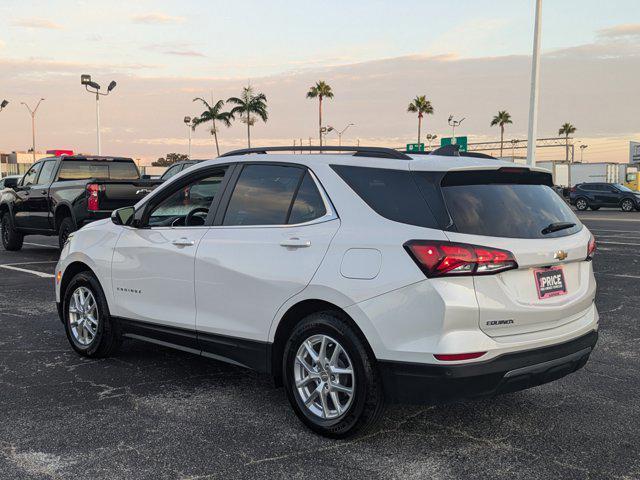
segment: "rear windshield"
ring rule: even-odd
[[[444,176],[441,185],[442,196],[453,223],[451,230],[467,234],[526,239],[559,237],[576,234],[583,226],[566,203],[553,191],[545,174],[530,173],[477,172],[452,172]],[[572,227],[546,233],[542,233],[548,226],[560,223],[576,224]]]
[[[62,162],[58,178],[59,181],[70,180],[100,179],[109,180],[134,180],[139,179],[139,174],[136,166],[133,162],[115,161],[99,161],[95,162],[79,160],[67,160]]]

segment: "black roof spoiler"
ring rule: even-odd
[[[265,154],[269,152],[326,152],[355,152],[353,156],[400,159],[403,160],[412,160],[412,158],[404,153],[390,148],[379,147],[341,146],[275,146],[273,147],[262,147],[241,149],[228,152],[223,154],[219,157],[226,157],[253,154]]]

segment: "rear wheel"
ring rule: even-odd
[[[22,249],[24,236],[19,232],[13,228],[8,212],[6,214],[2,216],[2,220],[0,224],[0,234],[2,241],[3,248],[8,251],[17,251]]]
[[[589,205],[585,198],[579,198],[578,200],[577,198],[575,205],[577,210],[582,211],[588,210],[587,209]]]
[[[629,212],[633,210],[635,206],[633,201],[629,199],[625,199],[620,203],[621,210],[625,212]]]
[[[283,363],[283,376],[286,393],[295,412],[305,425],[317,433],[332,438],[344,438],[371,427],[378,421],[384,409],[384,395],[381,380],[374,359],[358,335],[339,314],[332,312],[324,312],[309,315],[293,330],[285,347]]]
[[[65,217],[60,223],[58,232],[59,240],[59,245],[60,249],[62,249],[68,238],[70,234],[76,230],[76,226],[71,217]]]
[[[74,350],[81,355],[94,358],[109,356],[116,352],[121,342],[121,336],[117,324],[111,319],[105,297],[101,287],[94,275],[89,272],[80,272],[70,282],[65,292],[63,300],[63,308],[65,329],[69,342]]]

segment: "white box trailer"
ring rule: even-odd
[[[601,162],[603,163],[573,163],[570,167],[570,187],[581,183],[593,182],[616,183],[619,181],[619,163]]]
[[[542,168],[549,170],[552,174],[553,181],[554,185],[562,187],[570,187],[570,164],[566,162],[561,162],[545,161],[543,162],[536,162],[536,166]]]

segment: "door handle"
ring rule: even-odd
[[[195,241],[183,237],[172,241],[172,244],[176,246],[191,246],[195,245]]]
[[[279,244],[284,247],[297,248],[306,248],[311,246],[311,241],[302,239],[297,237],[292,237],[283,241]]]

